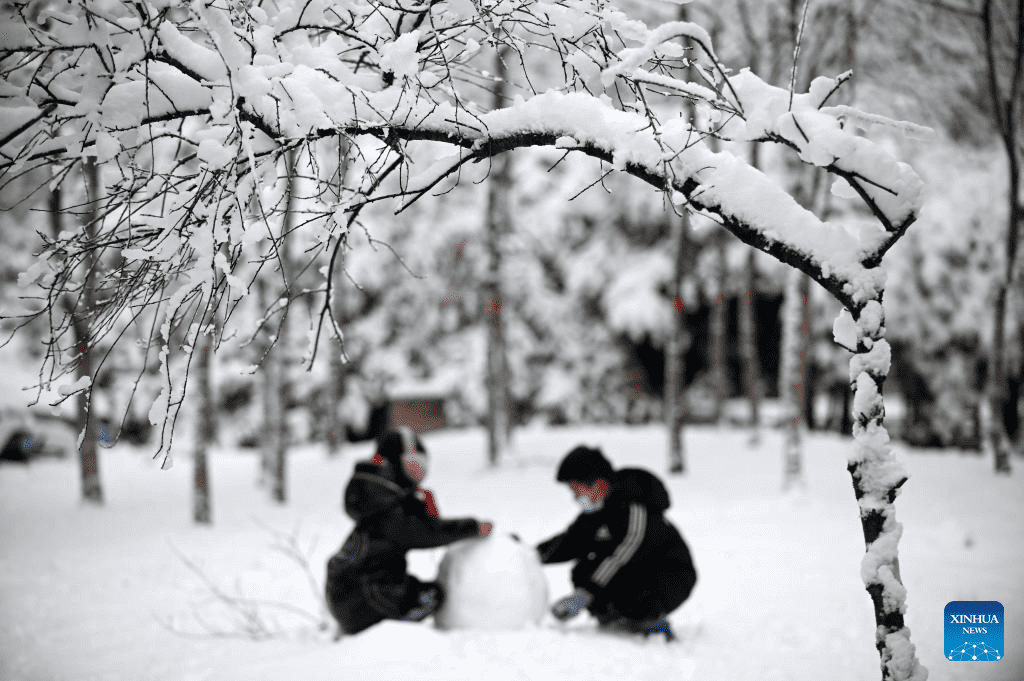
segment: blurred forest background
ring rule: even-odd
[[[489,424],[498,429],[496,459],[508,436],[488,418],[489,404],[502,406],[512,430],[525,424],[644,423],[665,419],[667,393],[681,379],[684,421],[756,428],[777,426],[793,415],[784,405],[797,401],[804,428],[850,431],[848,355],[831,337],[838,305],[827,293],[698,216],[683,220],[666,208],[661,194],[626,176],[601,176],[597,163],[552,148],[515,152],[439,196],[426,196],[397,215],[384,205],[364,213],[345,254],[344,273],[335,283],[336,314],[345,332],[344,347],[325,337],[315,358],[307,356],[322,297],[322,256],[312,247],[319,236],[303,226],[302,167],[293,167],[287,245],[270,266],[262,267],[234,314],[247,317],[254,337],[226,339],[214,353],[198,352],[184,415],[205,418],[202,438],[228,446],[287,448],[290,443],[321,441],[333,452],[350,440],[372,437],[390,422],[411,422],[421,428]],[[1024,278],[1012,258],[1011,206],[1021,201],[1020,181],[1011,186],[1010,156],[1022,154],[1021,116],[1007,118],[994,103],[993,89],[1008,91],[1019,102],[1020,15],[1013,2],[918,0],[822,0],[808,3],[796,80],[801,91],[815,76],[854,72],[845,103],[934,128],[928,140],[893,137],[890,144],[926,179],[928,195],[920,219],[888,256],[887,335],[894,349],[887,388],[888,424],[894,436],[916,446],[983,449],[997,300],[1003,290],[1003,413],[997,415],[1019,452],[1024,374]],[[686,4],[621,2],[650,23],[687,15],[711,31],[720,57],[737,70],[748,66],[773,83],[788,84],[804,3],[786,0],[724,0]],[[150,337],[131,337],[85,364],[95,386],[92,409],[98,441],[153,442],[149,412],[160,383]],[[3,204],[0,294],[8,333],[33,294],[24,284],[44,236],[87,218],[87,177],[79,195],[38,193],[34,203]],[[47,446],[19,414],[34,394],[17,390],[36,381],[49,328],[42,317],[17,334],[5,349],[4,456],[26,456]],[[830,210],[829,184],[767,155],[752,162],[771,172],[786,175],[802,199],[835,222],[864,220],[866,216]],[[487,94],[502,100],[526,85],[512,64]],[[58,408],[33,407],[33,419],[75,419],[70,399]]]

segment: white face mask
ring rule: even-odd
[[[402,454],[401,459],[404,470],[407,476],[414,482],[418,484],[425,478],[428,470],[428,459],[427,455],[417,451],[412,451]]]
[[[603,500],[599,501],[595,501],[586,496],[577,496],[576,499],[577,503],[581,506],[584,513],[593,513],[603,508]]]

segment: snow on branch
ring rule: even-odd
[[[119,255],[98,282],[118,295],[102,296],[96,319],[116,320],[122,312],[153,305],[161,317],[154,325],[168,343],[195,317],[196,300],[213,300],[225,321],[261,269],[278,267],[286,206],[298,205],[300,229],[316,237],[306,251],[313,272],[318,258],[334,260],[365,205],[387,199],[403,208],[469,164],[520,147],[547,145],[584,153],[653,185],[716,219],[743,241],[810,275],[852,310],[875,298],[881,284],[876,268],[882,256],[917,217],[922,186],[915,172],[846,122],[868,120],[847,107],[823,106],[844,78],[815,80],[808,92],[793,96],[745,70],[731,75],[718,60],[708,33],[695,23],[673,22],[651,27],[598,0],[540,0],[522,3],[440,0],[407,6],[371,0],[196,3],[72,0],[57,13],[28,17],[5,5],[0,18],[12,29],[0,56],[3,84],[0,90],[0,188],[15,192],[21,178],[45,176],[34,186],[67,183],[86,158],[103,167],[104,192],[94,230],[51,242],[43,256],[70,273],[89,253]],[[706,138],[786,145],[805,163],[822,167],[844,180],[878,220],[876,225],[851,228],[822,220],[796,203],[785,187],[728,151],[712,149]],[[516,98],[494,111],[478,103],[494,77],[486,69],[499,49],[508,55]],[[284,157],[295,152],[302,158],[307,192],[298,203],[284,201]],[[714,126],[689,121],[691,101],[700,100]],[[442,163],[426,141],[451,145],[457,153]],[[71,287],[74,278],[57,276],[50,281]],[[545,57],[554,70],[531,67]]]

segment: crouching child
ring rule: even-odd
[[[421,622],[441,605],[444,595],[438,583],[421,581],[407,572],[406,554],[409,550],[439,547],[468,537],[487,536],[492,525],[470,518],[440,519],[432,493],[417,486],[426,476],[428,461],[425,447],[411,429],[403,427],[384,432],[377,441],[377,450],[372,460],[358,463],[344,494],[344,508],[356,524],[340,549],[328,560],[325,592],[328,607],[339,626],[338,635],[357,633],[385,619]]]
[[[661,632],[671,641],[674,637],[666,617],[689,597],[697,578],[688,547],[677,529],[663,515],[671,503],[664,484],[650,472],[626,467],[616,471],[599,450],[581,446],[569,452],[560,464],[556,479],[569,486],[583,511],[565,531],[539,544],[537,549],[543,564],[576,561],[571,573],[575,592],[555,602],[551,611],[558,620],[566,620],[575,616],[585,608],[597,619],[601,627],[645,634]]]

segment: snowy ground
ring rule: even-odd
[[[354,446],[335,461],[313,448],[297,451],[290,461],[290,504],[276,508],[255,485],[255,458],[247,452],[219,451],[212,460],[216,526],[197,529],[189,520],[189,462],[182,454],[172,470],[162,471],[140,451],[120,447],[101,452],[107,505],[101,509],[80,506],[76,469],[72,460],[0,466],[0,677],[5,681],[173,680],[394,679],[639,679],[864,681],[878,679],[870,602],[858,576],[863,544],[845,462],[850,441],[832,436],[812,436],[807,443],[808,484],[803,494],[780,494],[780,439],[771,432],[760,449],[748,449],[744,433],[695,428],[687,434],[689,473],[667,481],[675,503],[669,513],[689,542],[701,577],[692,599],[670,617],[681,639],[676,644],[600,635],[584,617],[565,627],[547,620],[540,629],[505,633],[441,632],[428,625],[388,623],[334,644],[315,626],[319,608],[302,568],[272,546],[292,536],[309,555],[317,582],[322,580],[323,563],[351,527],[338,502],[354,459],[368,455],[369,445]],[[897,505],[905,530],[901,550],[903,576],[909,591],[909,625],[932,680],[1024,680],[1024,472],[997,479],[986,460],[950,453],[908,456],[912,477]],[[434,464],[428,480],[444,515],[476,515],[533,543],[561,529],[576,513],[570,494],[551,479],[560,455],[579,442],[601,445],[615,462],[665,470],[662,430],[588,427],[519,432],[516,457],[499,471],[484,469],[482,431],[454,431],[426,435]],[[1006,657],[998,663],[947,662],[943,657],[943,607],[950,600],[1000,600],[1006,608]],[[256,617],[278,633],[260,641],[224,635],[244,630],[237,612],[223,607],[201,575],[228,595],[284,602],[308,612],[308,616],[263,603]],[[431,578],[443,551],[413,553],[413,571]],[[546,567],[552,596],[568,589],[567,566]]]

